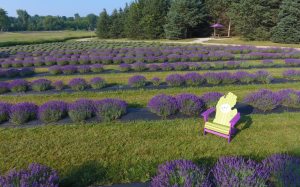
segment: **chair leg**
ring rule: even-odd
[[[228,143],[230,143],[231,137],[231,135],[232,129],[230,129],[228,137]]]
[[[207,135],[206,134],[205,128],[204,131],[203,136]]]

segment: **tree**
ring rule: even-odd
[[[81,18],[79,14],[78,13],[74,14],[75,20],[75,21],[79,21]]]
[[[169,11],[166,17],[166,22],[167,22],[164,27],[166,35],[168,39],[177,39],[182,38],[183,35],[186,39],[187,38],[188,32],[189,27],[194,27],[201,23],[202,23],[205,18],[206,14],[205,13],[205,8],[201,0],[175,0],[171,1],[171,6]],[[171,35],[174,34],[177,33],[176,35]],[[181,32],[180,36],[179,32]]]
[[[7,17],[7,13],[4,9],[0,8],[0,24],[1,32],[3,32],[3,29],[7,29],[9,26],[10,20],[8,16]]]
[[[131,3],[128,10],[127,16],[125,20],[125,24],[124,28],[126,36],[127,37],[131,39],[142,39],[143,37],[143,30],[141,25],[140,22],[143,16],[142,12],[144,7],[144,0],[136,0],[135,2],[131,2]]]
[[[21,28],[22,30],[26,30],[28,26],[28,20],[30,17],[30,15],[26,12],[28,11],[24,10],[18,9],[17,11],[18,17],[22,24],[21,23]]]
[[[88,14],[86,17],[86,18],[89,23],[89,28],[90,26],[93,30],[96,26],[96,25],[98,17],[94,14],[90,13],[92,14]]]
[[[109,38],[109,34],[110,20],[109,16],[106,11],[106,9],[102,9],[104,10],[100,13],[99,19],[97,25],[97,29],[96,34],[97,34],[99,38]]]
[[[114,9],[112,15],[110,17],[111,24],[109,33],[109,37],[112,38],[120,38],[123,31],[122,22],[121,24],[122,19],[121,21],[121,16],[118,12],[117,9]],[[120,13],[122,13],[121,11]]]
[[[271,36],[272,34],[271,41],[272,41],[276,43],[294,43],[299,44],[300,42],[300,2],[296,0],[284,0],[281,6],[280,7],[280,11],[278,15],[278,20],[279,20],[276,26],[271,29]]]

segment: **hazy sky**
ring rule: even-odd
[[[124,8],[126,2],[129,3],[134,0],[1,0],[0,7],[7,11],[9,17],[10,16],[17,17],[16,10],[21,9],[26,10],[32,17],[36,14],[44,16],[48,15],[57,16],[57,15],[61,16],[65,16],[69,17],[74,16],[75,13],[79,13],[80,16],[85,16],[88,14],[93,13],[97,15],[105,8],[110,15],[115,7],[116,8],[119,9],[120,7]]]

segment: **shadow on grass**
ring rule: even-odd
[[[241,119],[238,121],[237,125],[234,126],[237,127],[243,124],[244,123],[245,123],[244,126],[240,129],[238,129],[236,133],[232,136],[232,138],[233,140],[235,136],[237,136],[240,132],[249,128],[251,127],[249,126],[251,126],[253,122],[251,117],[248,115],[241,115]]]
[[[106,169],[103,164],[97,161],[89,161],[76,168],[72,169],[74,170],[61,179],[60,186],[63,187],[69,187],[86,186],[101,182],[105,180],[106,173],[107,173]]]

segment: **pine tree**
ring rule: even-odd
[[[164,26],[165,30],[166,36],[169,39],[177,39],[182,38],[182,36],[187,39],[188,31],[190,27],[194,27],[201,23],[205,18],[205,7],[202,2],[201,0],[174,0],[170,2],[171,6],[166,18],[166,25]],[[181,32],[180,36],[179,32]]]
[[[4,9],[0,8],[0,28],[2,33],[4,28],[5,29],[9,27],[9,16],[8,18],[7,13]]]
[[[118,9],[114,9],[112,15],[110,17],[111,23],[109,35],[110,38],[120,38],[123,31],[121,21],[122,21],[120,15],[117,10]]]
[[[106,11],[106,9],[102,9],[104,10],[100,13],[99,19],[97,25],[97,29],[96,33],[99,38],[109,38],[109,32],[110,22],[110,18]]]
[[[276,43],[294,43],[299,44],[300,42],[300,2],[296,0],[284,0],[281,6],[280,7],[280,11],[278,15],[278,19],[279,21],[276,26],[271,29],[271,35],[272,33],[271,41],[275,42]]]
[[[139,1],[132,2],[129,7],[127,16],[125,20],[125,24],[124,28],[126,36],[127,37],[131,39],[139,39],[143,38],[143,31],[140,21],[142,18],[142,13],[144,6],[144,0],[137,0]]]

